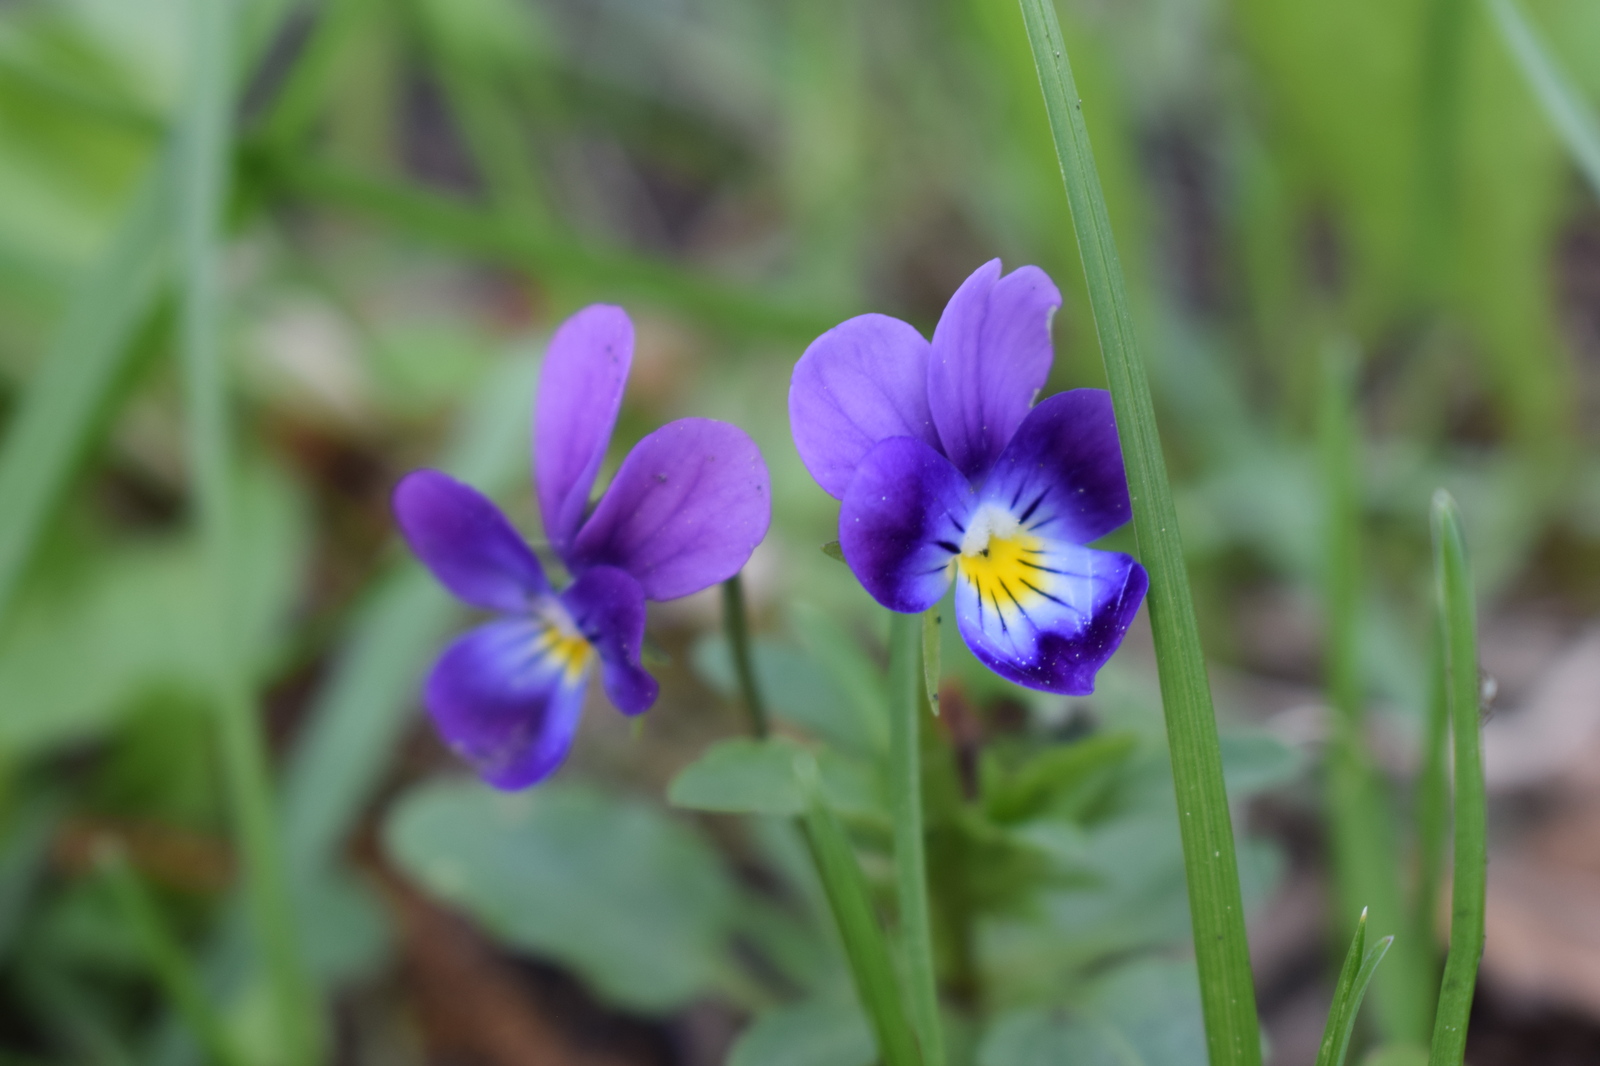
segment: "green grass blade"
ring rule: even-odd
[[[1144,366],[1138,354],[1128,296],[1059,23],[1050,0],[1020,0],[1062,171],[1127,466],[1138,552],[1151,577],[1147,605],[1154,637],[1180,818],[1180,826],[1210,1059],[1214,1066],[1254,1066],[1261,1061],[1261,1047],[1233,836],[1210,692],[1178,527]]]
[[[1449,755],[1450,731],[1446,668],[1444,662],[1443,633],[1436,631],[1430,652],[1428,698],[1415,803],[1416,840],[1415,859],[1417,874],[1411,906],[1411,938],[1416,940],[1429,965],[1428,1006],[1430,1016],[1437,1010],[1436,994],[1440,977],[1434,947],[1436,943],[1439,893],[1450,828],[1450,806]]]
[[[1516,0],[1485,0],[1504,40],[1533,92],[1596,194],[1600,196],[1600,118],[1560,66],[1528,20]]]
[[[926,1066],[943,1066],[945,1059],[931,934],[924,833],[920,731],[925,700],[922,658],[923,616],[891,612],[890,641],[890,748],[889,769],[894,845],[894,859],[902,941],[905,948],[912,1015]]]
[[[541,232],[523,223],[405,182],[367,175],[343,167],[304,158],[301,152],[277,152],[260,145],[250,157],[285,191],[369,218],[416,238],[541,276],[558,277],[563,285],[615,299],[623,296],[654,303],[730,331],[783,338],[810,339],[851,315],[851,309],[818,307],[814,301],[785,300],[761,291],[689,272],[679,265],[615,249],[601,248],[568,236]]]
[[[100,858],[100,864],[125,921],[135,934],[151,970],[170,1001],[210,1060],[217,1066],[246,1066],[246,1061],[232,1042],[220,1017],[207,997],[201,980],[191,963],[188,953],[169,927],[120,849],[112,845]]]
[[[1457,505],[1447,492],[1436,492],[1433,505],[1435,573],[1444,643],[1448,702],[1454,753],[1454,861],[1449,950],[1442,977],[1429,1066],[1462,1066],[1467,1028],[1485,936],[1486,854],[1486,797],[1480,749],[1480,686],[1473,587]]]
[[[1322,526],[1327,539],[1323,578],[1326,682],[1333,715],[1326,764],[1326,786],[1342,928],[1359,914],[1376,936],[1394,932],[1405,917],[1392,802],[1371,756],[1366,740],[1365,689],[1358,645],[1364,587],[1359,476],[1360,440],[1353,395],[1357,353],[1341,343],[1325,351],[1318,423],[1326,503]],[[1431,974],[1424,941],[1404,945],[1385,973],[1377,1014],[1387,1040],[1424,1044],[1432,1020]]]
[[[266,745],[257,707],[244,672],[234,617],[230,438],[222,334],[222,220],[232,159],[233,72],[236,14],[233,0],[196,0],[191,17],[190,77],[177,129],[177,228],[181,286],[180,347],[185,392],[190,476],[206,556],[213,617],[219,635],[215,678],[222,766],[243,858],[247,904],[258,948],[266,966],[280,1040],[290,1066],[309,1066],[320,1059],[320,1026],[315,996],[301,959],[274,810]]]
[[[814,795],[804,822],[808,842],[842,940],[860,1001],[871,1023],[884,1066],[918,1066],[921,1062],[912,1032],[907,1022],[886,941],[848,838],[832,812]]]
[[[107,397],[125,367],[134,335],[151,311],[169,261],[171,217],[171,158],[166,152],[141,187],[100,262],[82,282],[24,394],[0,455],[0,542],[0,618],[4,613],[42,532],[90,444]]]
[[[1359,1009],[1372,978],[1393,943],[1393,936],[1383,938],[1369,951],[1365,948],[1367,929],[1367,912],[1363,911],[1356,924],[1356,929],[1335,989],[1323,1038],[1315,1066],[1344,1066]]]

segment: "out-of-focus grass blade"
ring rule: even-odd
[[[387,765],[416,698],[417,683],[432,653],[459,615],[459,609],[420,566],[410,561],[375,588],[358,614],[347,645],[334,672],[310,710],[309,720],[290,756],[284,779],[283,822],[291,869],[299,887],[334,855]],[[496,369],[464,413],[458,438],[441,465],[450,473],[493,494],[526,471],[528,423],[537,365],[532,359],[516,359]]]
[[[1168,480],[1145,369],[1138,352],[1129,298],[1065,45],[1052,0],[1020,0],[1062,172],[1126,462],[1138,552],[1151,577],[1147,603],[1154,640],[1169,741],[1210,1060],[1213,1066],[1256,1066],[1261,1060],[1261,1044],[1231,819],[1208,680],[1171,489]]]
[[[1360,499],[1360,433],[1353,392],[1358,358],[1352,344],[1335,342],[1324,352],[1318,416],[1325,504],[1323,531],[1326,538],[1323,586],[1326,685],[1333,714],[1327,757],[1326,782],[1340,910],[1340,928],[1364,904],[1361,921],[1382,934],[1401,927],[1403,908],[1392,803],[1373,762],[1366,742],[1364,669],[1359,650],[1365,582],[1362,571],[1362,529]],[[1433,975],[1422,943],[1402,945],[1380,985],[1378,1017],[1387,1040],[1424,1043],[1431,1024]]]
[[[933,954],[924,828],[921,753],[921,725],[926,706],[923,696],[924,679],[921,654],[924,637],[921,615],[892,613],[890,619],[890,746],[889,773],[893,827],[893,854],[899,907],[900,939],[904,949],[912,1017],[922,1049],[924,1066],[944,1066],[945,1056]]]
[[[41,533],[59,501],[98,424],[105,399],[125,365],[132,338],[150,311],[170,261],[170,242],[172,157],[167,151],[140,188],[104,256],[83,281],[21,399],[18,411],[0,454],[0,576],[0,619],[6,610]]]
[[[58,798],[46,795],[33,798],[15,812],[0,854],[0,960],[8,957],[28,910],[28,906],[42,877],[61,816],[61,805]]]
[[[1529,85],[1595,192],[1600,196],[1600,119],[1557,62],[1526,17],[1516,0],[1485,0],[1506,43]]]
[[[1315,1066],[1343,1066],[1360,1006],[1372,977],[1392,943],[1393,937],[1384,937],[1369,951],[1365,948],[1367,915],[1365,909],[1358,920],[1350,948],[1342,967],[1333,997],[1324,1034]]]
[[[1435,574],[1441,630],[1444,635],[1446,687],[1454,752],[1454,861],[1449,950],[1441,983],[1429,1066],[1462,1066],[1468,1023],[1485,936],[1486,856],[1486,797],[1480,749],[1480,685],[1473,586],[1457,505],[1450,495],[1442,489],[1434,496],[1433,513]]]
[[[818,307],[814,302],[801,303],[689,272],[678,265],[535,230],[525,224],[404,182],[367,175],[340,166],[263,148],[252,157],[289,192],[372,218],[411,236],[539,275],[558,278],[565,287],[605,294],[609,298],[634,297],[676,310],[718,327],[741,333],[809,340],[852,314],[851,309]]]
[[[210,613],[218,632],[214,681],[221,760],[238,846],[243,854],[246,906],[271,993],[277,1035],[289,1066],[307,1066],[320,1060],[320,1011],[302,958],[285,874],[264,732],[245,668],[236,616],[231,439],[223,346],[222,225],[233,163],[234,65],[239,26],[234,0],[195,0],[188,24],[190,69],[175,134],[175,226],[182,297],[179,342],[184,385],[187,456],[212,599]]]
[[[172,1004],[216,1066],[245,1066],[245,1061],[229,1037],[223,1023],[207,997],[187,951],[174,935],[120,849],[113,846],[106,849],[99,860],[125,921],[137,936],[150,967]]]

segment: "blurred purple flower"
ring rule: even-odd
[[[557,769],[573,741],[590,672],[597,665],[608,697],[624,714],[638,714],[654,704],[659,686],[639,663],[648,600],[670,600],[695,592],[735,575],[765,535],[771,518],[768,471],[755,444],[736,426],[703,418],[674,421],[643,438],[626,457],[605,492],[591,510],[590,494],[613,430],[633,355],[633,328],[622,308],[594,304],[562,323],[549,344],[540,376],[535,418],[534,465],[538,501],[547,538],[574,580],[556,593],[537,558],[495,505],[475,490],[437,471],[419,470],[404,478],[394,492],[392,508],[411,549],[458,600],[502,616],[462,635],[441,654],[425,684],[425,702],[443,738],[491,784],[507,790],[530,786]]]
[[[1002,277],[999,259],[974,271],[949,301],[930,343],[905,322],[874,313],[850,319],[813,341],[794,369],[789,399],[792,434],[804,464],[824,490],[841,500],[840,543],[845,559],[868,592],[885,607],[910,614],[931,608],[954,580],[958,629],[976,656],[999,675],[1034,689],[1077,695],[1092,693],[1096,673],[1116,650],[1148,587],[1147,574],[1131,556],[1084,547],[1130,520],[1130,502],[1109,394],[1102,390],[1076,389],[1031,405],[1053,362],[1049,326],[1061,296],[1045,273],[1030,265]]]

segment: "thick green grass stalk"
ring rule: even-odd
[[[1516,0],[1485,0],[1501,35],[1533,92],[1596,194],[1600,196],[1600,118],[1572,82],[1528,20]]]
[[[157,296],[170,256],[172,153],[164,152],[135,196],[103,257],[81,283],[23,395],[0,458],[0,580],[0,619],[4,614],[43,531],[90,444],[109,394],[125,367],[136,332],[146,319]]]
[[[1256,1066],[1261,1060],[1261,1046],[1232,828],[1206,668],[1147,378],[1137,348],[1128,296],[1057,16],[1050,0],[1020,0],[1066,187],[1126,463],[1140,558],[1151,574],[1148,600],[1169,741],[1210,1059],[1213,1066]]]
[[[104,850],[99,860],[126,925],[135,933],[147,963],[174,1007],[211,1062],[218,1066],[246,1066],[247,1060],[242,1057],[205,992],[202,980],[192,964],[188,953],[171,930],[120,848],[113,846]]]
[[[1444,662],[1443,633],[1436,630],[1430,651],[1428,697],[1425,715],[1421,762],[1415,790],[1415,855],[1416,877],[1411,903],[1410,935],[1421,947],[1428,964],[1427,1015],[1435,1015],[1439,973],[1436,946],[1439,893],[1450,828],[1450,807],[1449,752],[1450,734],[1447,669]]]
[[[233,0],[194,0],[191,17],[190,79],[179,120],[176,175],[178,255],[181,290],[180,344],[187,411],[187,438],[191,480],[206,557],[213,620],[219,634],[215,679],[222,764],[243,858],[248,909],[270,985],[281,1046],[290,1066],[307,1066],[319,1060],[319,1026],[314,993],[301,959],[274,811],[265,738],[245,670],[244,649],[238,647],[233,605],[233,550],[230,436],[224,368],[221,229],[232,158],[235,13]]]
[[[1473,585],[1457,506],[1449,494],[1440,489],[1433,501],[1434,554],[1440,623],[1444,638],[1447,695],[1454,754],[1454,858],[1449,951],[1441,984],[1429,1066],[1462,1066],[1468,1023],[1485,936],[1486,856],[1486,797],[1480,749],[1480,684]]]
[[[895,869],[902,941],[906,958],[911,1010],[926,1066],[943,1066],[945,1059],[930,922],[923,810],[920,729],[925,702],[922,651],[924,636],[923,615],[891,613],[890,650],[890,782]]]
[[[918,1066],[922,1063],[911,1028],[907,1022],[889,951],[865,882],[845,832],[820,798],[814,794],[804,824],[812,855],[841,936],[860,1002],[873,1028],[883,1066]]]
[[[1359,918],[1376,936],[1393,935],[1405,919],[1392,800],[1367,748],[1363,673],[1358,649],[1363,589],[1359,471],[1360,438],[1354,403],[1355,352],[1338,344],[1325,351],[1318,423],[1325,501],[1323,528],[1326,544],[1323,579],[1326,684],[1332,713],[1326,772],[1327,797],[1340,908],[1337,926],[1347,936]],[[1380,985],[1378,1016],[1387,1040],[1425,1044],[1433,1011],[1429,985],[1435,981],[1425,955],[1429,942],[1412,943],[1409,938],[1398,947]]]

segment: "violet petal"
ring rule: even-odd
[[[1041,269],[1028,265],[1002,277],[1000,260],[992,260],[973,273],[949,300],[933,335],[928,381],[929,405],[945,453],[968,478],[979,480],[1011,438],[1046,379],[1053,359],[1049,325],[1061,299],[1058,289]]]
[[[524,612],[533,600],[551,592],[540,562],[497,507],[478,491],[436,470],[418,470],[404,477],[393,492],[392,506],[398,526],[413,551],[451,593],[472,606],[504,613]]]
[[[521,789],[537,782],[556,770],[569,750],[577,728],[594,651],[581,639],[548,617],[526,616],[492,622],[467,632],[451,644],[439,658],[425,685],[424,700],[444,741],[488,783],[500,789]]]
[[[925,610],[938,600],[950,583],[950,560],[957,554],[974,494],[966,480],[945,457],[924,442],[908,437],[895,437],[879,443],[865,456],[843,500],[840,516],[840,545],[847,563],[870,595],[888,609],[907,613]]]
[[[927,383],[930,344],[910,325],[888,316],[868,313],[846,321],[815,339],[794,367],[789,396],[790,427],[797,450],[811,475],[827,493],[842,500],[855,470],[868,451],[880,441],[897,436],[912,436],[938,449],[939,443],[928,406]]]
[[[980,492],[981,500],[1002,505],[1039,536],[1082,544],[1092,542],[1131,520],[1131,505],[1110,394],[1100,389],[1077,389],[1051,396],[1030,411],[994,465]]]
[[[769,475],[757,446],[740,428],[719,421],[697,418],[674,421],[643,438],[624,460],[615,478],[574,541],[570,560],[575,570],[598,565],[615,566],[632,574],[650,600],[669,600],[690,594],[735,575],[766,534],[771,517]]]
[[[603,461],[621,403],[633,353],[634,331],[627,314],[618,306],[592,305],[567,318],[551,337],[541,370],[535,410],[534,453],[536,490],[546,535],[557,552],[565,557],[586,510],[594,480]]]
[[[646,620],[645,595],[639,583],[625,571],[610,566],[599,566],[584,570],[560,596],[578,629],[595,648],[600,656],[602,682],[611,702],[625,714],[637,714],[649,708],[658,696],[658,683],[642,666],[640,659]]]

